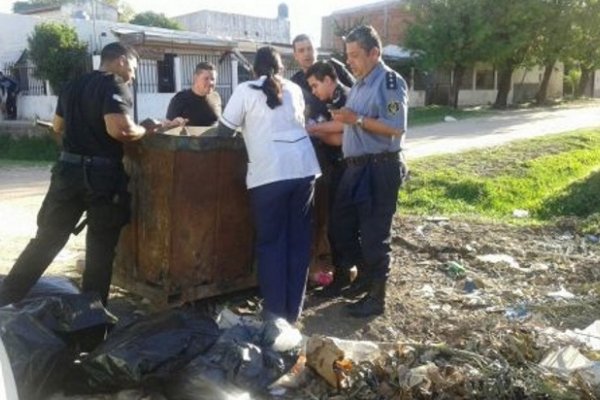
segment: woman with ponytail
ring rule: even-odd
[[[283,69],[280,55],[272,46],[261,47],[257,52],[254,64],[255,80],[242,83],[234,91],[220,119],[219,135],[233,135],[236,128],[241,128],[249,158],[246,182],[249,190],[256,231],[256,252],[258,259],[258,279],[261,292],[264,299],[263,314],[266,318],[282,317],[291,323],[296,322],[301,312],[310,258],[312,206],[314,181],[320,174],[318,162],[312,145],[304,128],[304,99],[300,87],[280,75]]]

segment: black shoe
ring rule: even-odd
[[[380,315],[385,312],[385,293],[386,281],[373,281],[368,294],[356,303],[351,304],[347,307],[351,316],[361,318],[372,316]]]
[[[350,270],[348,269],[337,268],[334,273],[334,277],[333,282],[321,290],[322,291],[315,292],[315,296],[322,298],[333,298],[341,296],[342,293],[345,288],[350,285],[351,281],[350,276]]]
[[[359,274],[355,280],[351,284],[348,288],[343,291],[343,296],[347,298],[353,299],[368,293],[371,287],[373,280],[367,275],[363,274]]]

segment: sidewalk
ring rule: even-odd
[[[515,140],[566,132],[583,128],[600,127],[600,105],[582,107],[530,110],[517,110],[505,111],[493,116],[461,120],[454,122],[445,122],[411,128],[410,121],[405,146],[407,159],[422,157],[435,154],[460,152],[468,149],[490,147],[500,145]]]

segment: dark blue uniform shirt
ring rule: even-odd
[[[407,118],[408,91],[406,83],[399,74],[380,61],[368,75],[357,81],[350,91],[346,105],[350,109],[362,116],[376,119],[387,125],[406,132]],[[345,158],[358,156],[366,154],[374,154],[386,152],[395,152],[401,150],[403,140],[405,135],[401,137],[388,137],[367,132],[356,125],[345,124],[342,149]]]

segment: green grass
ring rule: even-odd
[[[408,121],[410,126],[430,124],[432,123],[443,122],[445,116],[451,116],[457,119],[461,119],[486,116],[496,112],[487,107],[462,108],[456,109],[445,106],[432,105],[432,106],[409,108],[408,115]]]
[[[542,222],[551,221],[558,217],[578,217],[586,220],[588,232],[600,228],[600,130],[583,130],[570,133],[537,139],[521,141],[497,148],[471,151],[459,154],[429,157],[410,163],[411,179],[400,195],[401,213],[432,215],[430,214],[458,215],[508,220],[513,220],[512,213],[515,209],[529,210],[531,218],[526,221]]]
[[[58,146],[50,136],[34,137],[16,138],[0,133],[0,159],[15,160],[50,161],[56,160],[58,153]]]

